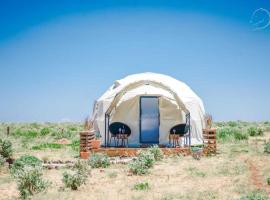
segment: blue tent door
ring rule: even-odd
[[[144,97],[140,97],[140,142],[146,144],[158,144],[159,142],[159,106],[158,97],[152,97],[146,96]]]

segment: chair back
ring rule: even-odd
[[[128,127],[129,126],[121,122],[114,122],[112,123],[111,123],[109,127],[109,131],[110,131],[112,135],[116,135],[121,133],[123,134],[127,134],[129,137],[131,133],[131,129]]]
[[[188,125],[184,123],[182,124],[180,124],[176,125],[170,129],[170,134],[176,134],[182,136],[183,136],[187,133],[189,129],[189,125]]]

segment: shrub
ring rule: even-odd
[[[10,141],[6,140],[2,141],[1,140],[0,147],[0,155],[1,155],[5,158],[9,158],[11,157],[13,153],[12,144]]]
[[[270,185],[270,177],[268,177],[267,180],[267,184]]]
[[[162,150],[157,146],[159,145],[154,145],[148,149],[149,152],[153,154],[155,161],[159,161],[163,159],[164,155]]]
[[[239,200],[269,200],[269,198],[263,194],[262,194],[259,192],[253,192],[249,194],[240,198]]]
[[[43,143],[32,147],[33,150],[40,150],[48,148],[55,149],[59,149],[63,147],[65,145],[54,143]]]
[[[155,163],[155,159],[153,154],[150,151],[146,150],[147,151],[142,151],[139,153],[138,160],[139,160],[145,164],[146,166],[146,167],[150,168],[153,167],[154,163]]]
[[[23,199],[27,199],[30,195],[34,195],[34,194],[42,191],[47,188],[48,184],[48,182],[43,180],[42,177],[42,168],[38,166],[33,167],[29,166],[25,166],[19,170],[17,170],[15,174],[12,175],[16,178],[17,182],[18,189],[22,198]]]
[[[80,140],[73,140],[71,144],[68,144],[68,147],[69,145],[72,149],[73,150],[77,152],[79,151],[80,147]]]
[[[42,165],[42,161],[37,158],[33,156],[25,155],[26,156],[21,156],[19,159],[15,160],[16,161],[12,164],[11,171],[12,174],[16,174],[18,170],[23,170],[24,167],[41,167]]]
[[[148,183],[149,182],[141,182],[143,183],[139,183],[135,184],[133,188],[136,190],[140,190],[140,191],[144,190],[148,190],[150,187]]]
[[[243,140],[247,140],[248,139],[248,135],[244,133],[239,130],[237,131],[235,131],[234,136],[235,141],[236,140],[240,140],[238,141]]]
[[[246,140],[248,139],[248,135],[244,132],[243,131],[243,130],[238,128],[222,127],[224,128],[219,128],[217,131],[217,139],[223,141],[223,142],[235,140]]]
[[[107,168],[110,164],[109,157],[107,155],[99,153],[95,153],[91,155],[89,161],[89,165],[93,168]]]
[[[62,180],[65,186],[65,187],[69,188],[73,190],[77,190],[82,184],[85,184],[88,176],[88,167],[86,163],[79,161],[75,163],[74,168],[76,170],[73,174],[64,171]]]
[[[40,132],[41,135],[44,136],[50,133],[50,129],[48,128],[42,128]]]
[[[229,140],[232,139],[234,131],[235,130],[231,128],[227,128],[221,127],[223,128],[219,128],[217,131],[217,139],[222,141],[224,142]]]
[[[35,130],[26,130],[26,131],[19,129],[18,129],[11,135],[22,137],[28,138],[28,139],[37,137],[38,136],[38,132]]]
[[[148,150],[145,150],[140,152],[136,160],[130,163],[129,166],[130,171],[134,174],[140,175],[145,174],[146,174],[150,171],[148,169],[152,167],[153,167],[154,163],[155,163],[155,159],[153,154]]]
[[[233,127],[237,127],[238,125],[238,123],[234,121],[230,121],[226,124],[228,124],[228,126]]]
[[[260,128],[254,127],[250,127],[248,130],[248,134],[251,136],[262,136],[263,134],[263,130]]]
[[[138,159],[136,159],[136,160],[130,163],[129,166],[130,171],[134,174],[139,175],[147,174],[149,172],[149,168],[145,165],[145,163]]]
[[[270,155],[270,142],[266,143],[264,147],[264,151],[265,153],[269,153]]]

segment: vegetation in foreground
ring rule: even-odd
[[[218,128],[218,152],[217,156],[202,157],[199,161],[191,157],[173,156],[164,156],[158,147],[154,146],[141,152],[136,159],[127,165],[121,164],[110,164],[109,158],[102,154],[95,155],[86,162],[78,161],[79,138],[77,132],[83,129],[82,124],[71,123],[67,124],[38,123],[26,124],[0,124],[0,199],[20,198],[25,199],[58,199],[60,191],[63,199],[89,198],[102,199],[212,199],[237,199],[242,200],[269,199],[270,166],[266,163],[270,163],[270,122],[250,123],[238,121],[236,122],[217,122],[214,126]],[[49,170],[42,168],[43,161],[49,162],[60,160],[71,161],[75,163],[74,168],[68,169]],[[16,159],[9,170],[7,161]],[[6,126],[10,126],[10,133],[7,137]],[[62,188],[70,188],[68,190]]]

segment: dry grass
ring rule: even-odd
[[[235,143],[226,143],[218,144],[219,153],[215,156],[211,157],[204,157],[200,160],[196,160],[189,156],[186,157],[178,156],[165,157],[162,161],[157,163],[148,175],[140,176],[130,175],[127,165],[115,164],[105,169],[92,169],[86,185],[81,186],[78,191],[72,191],[68,189],[60,190],[63,185],[61,181],[63,170],[44,170],[44,176],[47,180],[51,181],[51,185],[46,192],[35,195],[33,199],[43,200],[52,199],[78,199],[114,200],[139,199],[152,200],[156,199],[165,200],[182,199],[189,200],[205,200],[212,199],[229,200],[236,199],[252,191],[259,189],[265,192],[269,192],[269,187],[266,182],[267,177],[270,177],[270,156],[263,153],[263,147],[264,141],[270,139],[270,133],[266,133],[263,137],[251,138],[247,141],[242,141]],[[0,199],[10,199],[18,196],[15,183],[6,171],[0,174]],[[35,151],[27,150],[27,153],[38,156],[39,158],[46,157],[50,159],[74,159],[74,153],[67,147],[62,149],[48,149],[40,151]],[[150,189],[141,191],[134,190],[134,185],[143,182],[148,182]],[[251,161],[256,167],[256,172],[249,166]],[[254,180],[253,174],[259,177]]]

